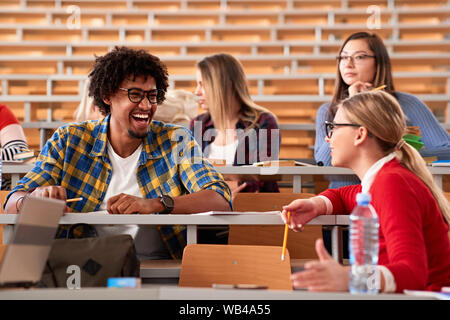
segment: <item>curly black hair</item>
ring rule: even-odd
[[[89,96],[93,97],[95,105],[99,107],[100,111],[104,116],[110,114],[110,106],[104,102],[104,99],[109,97],[115,93],[125,79],[130,77],[133,81],[140,76],[146,77],[150,76],[154,78],[158,89],[157,102],[159,104],[163,102],[169,85],[167,67],[162,63],[158,57],[150,54],[144,50],[137,50],[125,47],[120,47],[116,46],[113,50],[103,56],[95,56],[95,63],[89,75],[90,80],[89,91]]]

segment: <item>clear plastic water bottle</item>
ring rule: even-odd
[[[351,293],[360,294],[360,293],[377,294],[379,287],[379,276],[375,269],[378,262],[378,234],[379,226],[378,217],[370,202],[371,198],[369,193],[357,193],[357,205],[351,213],[350,218],[349,248],[351,269],[349,287]]]

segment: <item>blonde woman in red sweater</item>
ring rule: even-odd
[[[350,214],[356,204],[356,194],[360,192],[370,192],[372,199],[372,204],[378,215],[380,225],[379,240],[379,257],[377,269],[380,281],[380,292],[395,292],[402,293],[404,289],[440,291],[443,286],[450,286],[450,244],[449,237],[450,207],[442,191],[434,182],[432,177],[419,153],[402,139],[405,129],[405,117],[397,101],[390,95],[382,91],[361,93],[342,101],[339,105],[333,122],[326,122],[326,140],[330,146],[333,166],[351,168],[362,182],[358,185],[348,186],[337,189],[329,189],[312,199],[296,200],[284,207],[282,215],[285,222],[287,211],[291,212],[290,227],[299,232],[307,222],[317,216],[325,214]],[[322,242],[319,238],[316,243],[316,251],[320,260],[305,263],[305,271],[292,274],[293,286],[299,288],[307,288],[312,291],[348,291],[349,275],[350,267],[341,265],[330,257]]]

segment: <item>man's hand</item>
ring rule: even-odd
[[[64,187],[60,186],[45,186],[43,187],[38,187],[33,190],[29,195],[34,197],[41,198],[49,198],[61,200],[66,201],[67,199],[66,189]],[[64,212],[65,213],[69,212],[70,210],[68,206],[66,205]]]
[[[305,271],[298,272],[291,275],[291,278],[294,288],[306,288],[311,291],[348,291],[349,285],[349,267],[342,266],[329,255],[324,246],[322,238],[316,241],[316,252],[320,260],[317,260],[308,262],[304,264]]]
[[[150,199],[142,198],[122,193],[108,199],[107,204],[107,209],[108,213],[113,214],[152,214],[156,212],[164,211],[164,206],[160,203],[158,199]]]
[[[58,186],[47,186],[43,187],[38,187],[31,192],[30,195],[35,197],[42,198],[51,198],[56,199],[63,200],[65,201],[67,199],[66,190],[64,187]]]

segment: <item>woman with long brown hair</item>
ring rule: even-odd
[[[419,152],[402,139],[406,126],[405,117],[397,100],[384,91],[359,93],[337,104],[337,110],[333,121],[325,122],[326,142],[330,145],[332,166],[351,168],[361,180],[361,184],[326,190],[318,196],[304,200],[296,200],[283,208],[283,218],[286,222],[286,212],[291,212],[290,227],[298,232],[306,223],[317,216],[325,214],[350,214],[356,204],[356,194],[362,192],[371,194],[371,203],[377,213],[380,227],[379,234],[379,247],[377,272],[381,292],[395,292],[402,293],[404,289],[440,291],[441,287],[450,285],[450,243],[448,235],[450,218],[450,206],[441,190],[436,184]],[[320,260],[305,264],[305,271],[293,274],[292,279],[295,287],[305,287],[314,291],[347,291],[350,268],[342,266],[329,256],[321,239],[316,244],[316,250]]]

